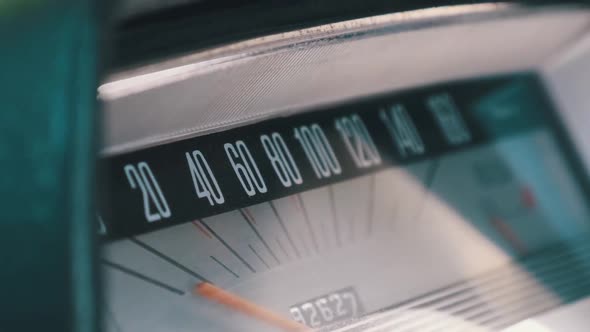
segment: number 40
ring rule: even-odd
[[[188,151],[185,154],[189,167],[196,193],[198,198],[207,198],[211,206],[215,205],[215,203],[220,204],[224,204],[224,197],[210,167],[207,162],[203,154],[198,150],[194,150],[191,155]]]

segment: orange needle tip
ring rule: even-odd
[[[254,318],[286,331],[293,332],[299,332],[310,331],[310,329],[304,325],[290,319],[284,317],[278,314],[227,291],[207,282],[202,282],[197,284],[196,284],[193,290],[193,294],[221,304],[233,310],[237,311]]]

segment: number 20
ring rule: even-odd
[[[171,212],[164,196],[148,164],[142,161],[137,164],[137,166],[130,164],[124,165],[124,170],[131,188],[136,189],[138,185],[143,197],[144,212],[147,222],[154,222],[164,218],[168,218],[171,216]],[[155,205],[157,212],[152,211],[151,204]]]

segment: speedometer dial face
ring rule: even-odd
[[[588,229],[586,202],[573,162],[543,91],[533,76],[519,76],[453,83],[375,97],[163,145],[104,159],[105,181],[99,227],[104,240],[101,259],[105,280],[105,324],[108,331],[268,331],[316,329],[350,331],[485,330],[503,327],[537,313],[584,296],[590,292],[587,277],[571,272],[585,262],[586,248],[581,243]]]

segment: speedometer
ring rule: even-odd
[[[103,263],[108,285],[109,322],[124,331],[171,331],[189,331],[196,325],[212,331],[315,328],[338,326],[378,312],[378,316],[344,331],[373,326],[377,330],[409,324],[487,322],[492,326],[509,323],[529,313],[559,304],[559,294],[547,291],[530,276],[548,278],[568,271],[539,271],[511,265],[511,258],[546,259],[540,250],[565,239],[574,239],[587,231],[588,213],[581,190],[571,177],[571,166],[562,153],[552,113],[534,76],[518,75],[445,84],[399,93],[387,94],[162,145],[105,159],[105,167],[109,188],[108,208],[101,217],[103,232],[109,242],[103,246]],[[590,285],[574,276],[560,281],[559,288],[583,297],[590,289]],[[439,311],[462,319],[455,321],[434,316]],[[533,302],[534,306],[512,313],[512,308]],[[554,252],[569,260],[566,247]],[[510,304],[514,291],[525,294]],[[501,296],[490,291],[505,284]],[[467,274],[475,279],[461,281]],[[405,315],[420,317],[408,321]]]
[[[556,44],[585,30],[589,20],[586,12],[529,10],[507,5],[469,5],[387,15],[266,37],[195,54],[116,76],[99,88],[107,119],[106,145],[100,163],[99,233],[101,238],[100,265],[105,280],[104,325],[109,332],[154,331],[479,331],[498,330],[540,313],[589,296],[590,288],[583,265],[588,264],[589,217],[586,174],[562,123],[564,116],[554,105],[543,74],[535,69],[542,56],[552,54]],[[448,48],[448,39],[472,41],[468,44]]]
[[[369,332],[559,332],[588,330],[590,303],[590,99],[590,8],[584,1],[505,1],[384,1],[380,0],[346,1],[81,0],[75,1],[0,1],[0,28],[7,32],[0,54],[2,97],[0,155],[2,170],[0,265],[0,331],[97,332],[262,332],[266,331]]]

